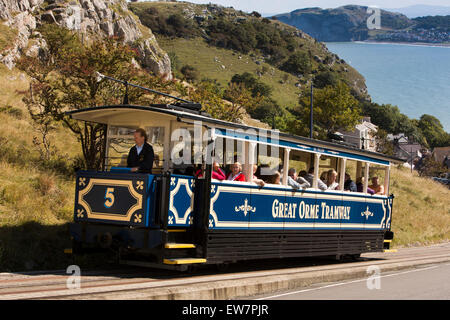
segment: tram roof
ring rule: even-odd
[[[148,106],[130,105],[110,105],[93,107],[77,110],[67,112],[72,118],[78,120],[119,126],[122,124],[119,119],[125,117],[142,120],[141,116],[151,113],[159,113],[174,119],[185,119],[204,122],[212,125],[211,128],[219,129],[219,135],[226,136],[233,138],[239,138],[239,134],[227,135],[223,129],[246,129],[262,130],[259,128],[225,121],[216,119],[204,112],[191,109],[179,105],[163,104],[153,104]],[[287,147],[308,152],[326,154],[333,156],[351,158],[366,161],[374,162],[386,165],[390,163],[403,163],[405,160],[387,155],[333,142],[326,141],[293,135],[281,132],[277,132],[279,136],[279,141],[277,144],[281,147]],[[243,139],[250,140],[248,135],[244,133]]]

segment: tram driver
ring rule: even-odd
[[[152,173],[152,169],[154,161],[154,152],[153,147],[149,144],[147,142],[148,137],[146,132],[143,128],[138,128],[134,133],[134,138],[136,145],[131,148],[128,155],[127,162],[127,167],[131,168],[131,172],[146,173]]]

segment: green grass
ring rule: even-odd
[[[0,54],[3,50],[8,49],[8,48],[17,36],[17,31],[14,29],[7,26],[0,19]]]
[[[190,39],[178,38],[172,39],[161,37],[157,37],[159,45],[168,53],[175,53],[178,59],[180,67],[187,64],[194,66],[199,71],[200,79],[204,78],[215,79],[223,86],[226,86],[234,74],[248,72],[255,74],[257,70],[262,70],[263,67],[268,70],[265,74],[260,77],[260,80],[274,88],[272,95],[274,99],[282,106],[292,106],[297,104],[298,99],[299,89],[294,85],[298,82],[297,78],[266,63],[259,65],[248,55],[234,52],[230,50],[208,45],[203,39],[199,38]]]
[[[392,229],[394,232],[394,246],[425,245],[450,240],[450,190],[446,187],[430,179],[419,177],[416,172],[411,173],[408,169],[404,168],[400,169],[394,168],[391,173],[391,185],[390,192],[394,193],[395,197],[393,206]]]
[[[29,83],[27,77],[15,69],[9,71],[4,65],[0,64],[0,220],[0,271],[16,271],[62,267],[67,261],[62,250],[70,244],[70,239],[66,224],[72,220],[74,196],[74,183],[73,178],[63,176],[51,169],[45,169],[39,165],[39,153],[33,143],[33,138],[39,135],[22,100],[23,96],[19,91],[27,90]],[[67,129],[57,125],[50,138],[60,154],[64,155],[68,159],[80,154],[80,146],[76,139]]]

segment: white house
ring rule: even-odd
[[[356,125],[354,131],[339,131],[342,135],[345,142],[349,144],[353,145],[361,149],[372,151],[376,151],[377,147],[375,139],[375,135],[379,128],[371,122],[369,117],[363,117],[360,123]]]

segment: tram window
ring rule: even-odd
[[[357,192],[363,192],[364,181],[368,178],[367,183],[368,188],[367,193],[372,194],[372,191],[370,187],[372,183],[370,178],[371,178],[373,174],[372,172],[379,171],[375,167],[372,171],[373,164],[369,164],[369,173],[368,177],[365,177],[366,167],[367,163],[366,162],[351,160],[347,159],[346,164],[346,171],[350,176],[351,180],[356,184],[357,188]],[[381,181],[384,181],[384,175],[383,173]]]
[[[260,165],[256,173],[256,176],[261,179],[268,183],[273,183],[275,175],[278,171],[282,175],[283,170],[284,154],[284,149],[277,147],[270,146],[261,144],[258,144],[257,149],[257,161]],[[289,168],[285,169],[288,170]]]
[[[319,162],[319,179],[320,179],[325,183],[327,183],[327,176],[329,171],[332,170],[339,172],[338,169],[338,158],[330,156],[322,155],[321,156]],[[339,183],[339,176],[336,176],[336,183]]]
[[[360,161],[352,160],[348,159],[347,158],[346,163],[345,173],[349,175],[349,177],[354,184],[352,188],[353,190],[349,189],[351,188],[351,182],[346,182],[344,183],[344,187],[345,191],[351,191],[355,192],[356,183],[359,182],[364,173],[362,166],[364,164]]]
[[[155,157],[154,162],[154,169],[161,170],[162,170],[163,165],[164,161],[164,136],[165,132],[164,127],[145,127],[145,129],[148,135],[148,142],[153,148]]]
[[[297,176],[300,176],[302,172],[306,175],[313,162],[312,161],[311,153],[309,153],[297,150],[291,150],[290,153],[289,167],[288,170],[292,168],[296,169]]]
[[[127,167],[127,158],[130,148],[134,146],[134,134],[135,128],[115,127],[110,126],[108,129],[107,142],[108,147],[106,161],[106,168],[108,169],[113,166]]]
[[[381,195],[385,195],[388,190],[385,190],[386,186],[385,187],[386,175],[386,166],[375,165],[371,164],[369,168],[369,184],[368,182],[369,187],[375,191],[375,194]]]
[[[107,143],[108,147],[106,161],[106,168],[108,169],[113,166],[126,167],[128,154],[131,148],[135,145],[134,138],[134,133],[136,128],[111,126],[108,128]],[[158,170],[162,168],[163,164],[164,136],[164,127],[144,127],[148,135],[148,143],[151,144],[154,150],[155,160],[153,168]]]

